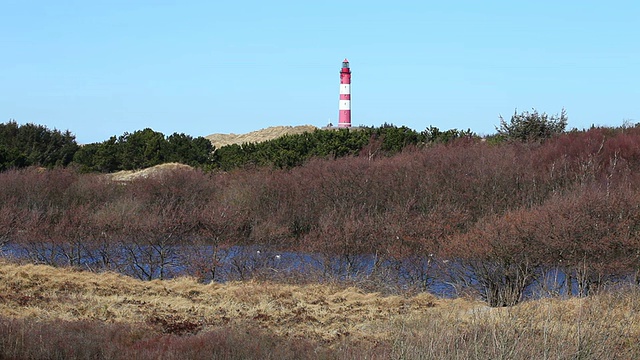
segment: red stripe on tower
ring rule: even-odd
[[[351,73],[348,60],[347,61],[346,57],[342,63],[342,67],[340,73],[340,89],[339,112],[339,120],[338,127],[343,128],[351,128],[351,86],[350,88],[351,80]]]

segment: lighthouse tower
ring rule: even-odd
[[[347,61],[346,57],[342,63],[342,67],[340,73],[340,89],[339,112],[339,117],[338,128],[351,128],[351,86],[350,88],[351,80],[351,73],[348,60]]]

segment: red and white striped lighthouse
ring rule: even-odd
[[[351,80],[351,74],[348,61],[346,57],[342,63],[342,67],[340,73],[340,89],[339,112],[339,119],[338,128],[351,128],[351,86],[350,88]]]

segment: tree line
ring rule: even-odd
[[[0,126],[0,170],[36,166],[48,168],[74,166],[82,172],[92,172],[109,173],[124,170],[136,170],[170,162],[177,162],[207,170],[231,170],[244,167],[267,166],[277,168],[291,168],[302,164],[314,157],[333,158],[356,155],[365,150],[370,150],[367,156],[388,155],[396,153],[408,146],[430,143],[446,142],[463,136],[475,136],[470,130],[464,131],[454,129],[443,131],[431,126],[421,133],[410,128],[385,124],[379,127],[368,127],[355,130],[341,129],[319,129],[304,134],[290,135],[259,143],[232,144],[215,149],[209,140],[203,137],[193,137],[178,132],[168,136],[148,128],[119,136],[113,136],[102,142],[79,146],[75,140],[75,136],[68,131],[50,130],[44,126],[31,124],[18,125],[14,120]]]
[[[113,136],[109,139],[101,143],[88,144],[80,147],[73,157],[73,164],[79,167],[81,172],[96,172],[109,173],[124,170],[137,170],[171,162],[177,162],[196,167],[210,167],[214,161],[213,153],[214,148],[210,141],[203,137],[193,137],[180,133],[175,133],[167,137],[163,133],[147,128],[142,130],[124,134],[118,137]]]
[[[32,124],[18,125],[14,120],[0,125],[0,171],[12,168],[22,168],[30,166],[39,166],[51,168],[69,165],[73,160],[74,155],[79,147],[75,140],[75,136],[68,131],[62,132],[58,130],[49,130],[45,126]]]
[[[389,156],[372,155],[383,147],[362,148],[357,155],[334,158],[315,157],[294,168],[248,166],[227,171],[182,170],[120,184],[98,174],[81,174],[72,168],[41,171],[34,169],[11,170],[0,173],[0,244],[5,252],[41,263],[123,272],[143,279],[166,278],[184,273],[208,280],[266,278],[293,281],[357,281],[362,286],[381,291],[428,290],[436,281],[452,285],[458,293],[475,293],[493,306],[513,305],[525,298],[532,285],[547,293],[585,295],[609,283],[637,282],[640,258],[640,126],[572,131],[540,141],[487,141],[469,136],[427,146],[409,146]]]

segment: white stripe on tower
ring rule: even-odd
[[[351,85],[350,87],[351,79],[351,74],[348,60],[345,58],[342,64],[340,75],[340,90],[339,113],[339,120],[338,127],[343,128],[351,128]]]

